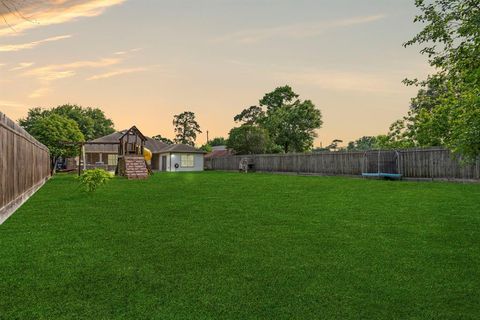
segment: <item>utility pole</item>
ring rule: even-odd
[[[207,142],[206,142],[208,145],[209,141],[209,133],[208,129],[206,133],[207,135]]]

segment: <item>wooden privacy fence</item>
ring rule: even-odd
[[[255,166],[255,170],[263,172],[288,172],[325,175],[350,175],[359,176],[367,170],[365,161],[367,155],[363,152],[329,152],[298,154],[250,155],[246,156],[229,156],[210,159],[206,160],[206,168],[214,170],[238,170],[241,159],[248,157]],[[398,166],[399,172],[404,178],[425,179],[470,180],[480,180],[480,159],[475,163],[465,164],[460,157],[454,155],[448,150],[440,148],[430,148],[428,149],[414,149],[398,150]]]
[[[47,148],[36,140],[20,127],[0,112],[0,225],[36,191],[43,185],[50,175],[50,163],[49,152]]]

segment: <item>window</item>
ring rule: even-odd
[[[181,167],[194,167],[194,155],[190,155],[186,154],[185,155],[181,155]]]
[[[100,161],[100,154],[98,153],[86,153],[85,155],[87,164],[90,165],[94,165],[98,162]]]
[[[108,154],[108,165],[111,166],[116,166],[118,161],[118,155],[116,154]]]

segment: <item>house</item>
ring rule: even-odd
[[[148,164],[149,164],[152,171],[169,171],[173,172],[190,171],[203,171],[204,165],[204,152],[188,145],[180,144],[169,145],[163,142],[144,136],[135,126],[130,129],[116,132],[85,143],[82,158],[82,165],[85,169],[98,168],[102,168],[109,171],[116,171],[120,154],[139,154],[139,148],[145,148],[151,151],[152,157]],[[131,137],[129,141],[120,143],[121,139],[125,139],[126,134]]]
[[[212,147],[212,151],[209,153],[205,155],[205,159],[215,158],[229,156],[233,154],[231,150],[227,149],[227,146],[221,145],[223,146],[216,146]]]
[[[212,169],[212,160],[216,158],[226,157],[231,155],[233,154],[232,150],[230,150],[225,146],[213,146],[211,152],[205,155],[205,168],[209,170],[210,169]]]

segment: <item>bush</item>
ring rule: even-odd
[[[98,187],[102,185],[107,183],[112,177],[110,173],[102,169],[93,169],[91,170],[87,170],[83,172],[79,178],[80,183],[84,187],[86,191],[91,192],[96,191]]]

